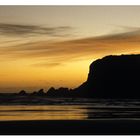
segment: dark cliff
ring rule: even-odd
[[[99,59],[93,62],[90,66],[90,68],[87,81],[84,83],[79,87],[73,90],[73,92],[79,96],[83,97],[104,98],[140,98],[140,55],[122,55],[120,56],[107,56],[101,59]]]
[[[61,98],[65,97],[80,98],[118,98],[122,99],[126,98],[136,98],[140,99],[140,54],[138,55],[131,55],[111,56],[107,56],[101,59],[99,59],[95,61],[90,65],[88,77],[86,82],[85,82],[80,86],[74,89],[70,89],[63,87],[56,89],[52,87],[45,93],[43,89],[41,89],[37,92],[31,93],[33,94],[28,94],[23,90],[18,93],[20,94],[15,94],[11,95],[7,94],[0,94],[0,99],[4,102],[6,102],[7,98],[11,97],[12,96],[17,97],[17,96],[21,97],[26,96],[28,97],[24,100],[29,99],[35,97],[35,98],[40,97],[56,97]]]

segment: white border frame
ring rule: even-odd
[[[0,0],[0,5],[140,5],[140,0]]]

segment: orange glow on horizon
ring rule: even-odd
[[[74,88],[78,86],[86,80],[88,75],[90,63],[107,55],[136,54],[140,54],[140,31],[139,27],[140,23],[139,17],[140,11],[140,7],[130,6],[58,6],[0,6],[0,21],[4,21],[0,25],[0,92],[6,93],[17,92],[23,89],[31,92],[42,88],[46,90],[52,86],[57,88],[62,87]]]

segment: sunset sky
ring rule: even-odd
[[[48,88],[52,86],[56,87],[66,87],[73,88],[78,86],[86,80],[88,73],[90,62],[107,55],[134,54],[140,53],[140,6],[0,6],[0,92],[17,92],[24,89],[30,92],[44,88],[46,92]]]

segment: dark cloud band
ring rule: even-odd
[[[28,35],[44,35],[42,34],[53,36],[60,36],[65,35],[66,32],[72,29],[70,28],[72,27],[67,26],[51,27],[45,27],[33,25],[26,25],[16,24],[12,24],[0,23],[0,33],[1,35],[14,36],[19,36],[19,35],[23,36]]]

